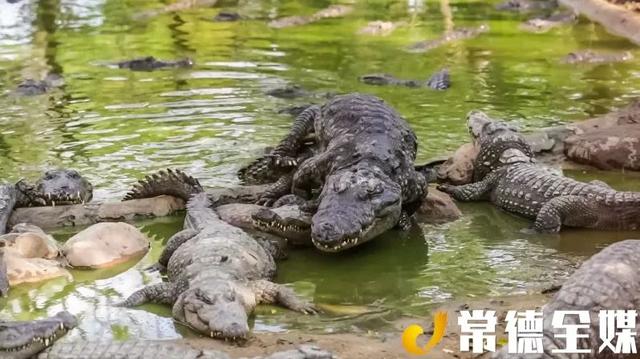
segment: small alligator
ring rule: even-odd
[[[51,89],[58,88],[64,85],[64,79],[60,75],[54,74],[48,74],[44,80],[39,80],[27,79],[20,83],[14,91],[14,95],[25,96],[32,96],[41,95],[46,93],[50,91]]]
[[[214,18],[213,20],[217,22],[234,22],[242,19],[242,18],[238,13],[229,11],[220,11]]]
[[[484,112],[472,111],[468,116],[469,130],[480,151],[474,165],[474,183],[460,186],[440,185],[440,189],[461,201],[489,200],[502,209],[535,220],[534,229],[539,232],[555,233],[560,231],[563,226],[599,229],[628,230],[640,230],[640,193],[616,191],[600,181],[585,183],[560,175],[556,172],[536,164],[530,147],[522,136],[504,122],[492,121]]]
[[[182,59],[174,61],[165,61],[156,59],[152,56],[146,57],[130,60],[117,63],[118,68],[124,68],[129,69],[133,71],[152,71],[157,69],[166,68],[186,68],[194,66],[194,61],[189,58]]]
[[[337,252],[363,243],[398,225],[407,225],[410,216],[419,206],[425,192],[426,179],[413,168],[417,147],[416,136],[404,119],[381,99],[370,95],[351,94],[335,97],[323,105],[309,107],[297,117],[290,132],[271,153],[248,166],[241,172],[247,174],[264,172],[264,165],[278,167],[296,168],[285,175],[262,197],[261,202],[272,202],[291,193],[307,198],[317,188],[322,188],[319,196],[304,204],[302,209],[315,212],[312,219],[312,241],[318,249],[328,252]],[[308,134],[315,132],[317,145],[316,155],[298,164],[296,158]]]
[[[443,69],[433,74],[426,82],[424,82],[417,80],[405,80],[399,79],[389,74],[384,73],[380,74],[368,74],[360,77],[360,81],[366,84],[373,85],[388,85],[403,86],[413,88],[421,87],[425,86],[437,90],[444,90],[450,87],[450,77],[448,69]]]
[[[520,29],[525,31],[536,32],[545,32],[553,28],[569,24],[575,22],[578,18],[577,14],[573,12],[563,12],[544,17],[538,17],[528,20],[520,25]]]
[[[308,314],[315,313],[313,306],[299,299],[290,288],[268,281],[274,276],[276,269],[273,255],[244,231],[223,221],[212,208],[212,202],[196,180],[178,172],[172,172],[168,175],[151,176],[149,181],[130,192],[127,197],[138,197],[161,188],[171,189],[167,194],[189,199],[184,230],[171,237],[158,262],[159,269],[166,268],[169,282],[160,283],[146,287],[134,293],[120,305],[134,306],[149,302],[154,302],[172,305],[175,319],[190,326],[196,331],[215,338],[234,339],[244,339],[249,335],[248,316],[259,303],[277,303],[295,311]]]
[[[551,10],[557,8],[558,4],[557,0],[506,0],[496,5],[496,9],[504,11],[527,12],[542,11],[547,10]]]
[[[31,321],[12,322],[0,321],[0,357],[8,359],[23,359],[31,358],[40,352],[49,347],[57,340],[77,325],[76,318],[68,312],[63,311],[50,318]]]
[[[543,353],[535,354],[519,354],[509,353],[506,346],[492,357],[501,359],[568,358],[607,358],[632,357],[632,355],[614,354],[609,347],[600,352],[600,346],[602,345],[599,312],[603,310],[636,310],[640,301],[640,240],[625,240],[610,245],[583,263],[577,271],[569,277],[552,299],[543,309],[543,330],[542,341]],[[559,336],[565,333],[565,330],[553,324],[553,317],[562,311],[588,311],[589,315],[590,328],[578,330],[580,335],[577,339],[577,349],[587,349],[587,353],[561,354],[553,351],[567,348],[565,339]],[[585,324],[574,314],[564,316],[563,324],[568,326]],[[640,330],[640,321],[634,321],[630,331],[636,333]],[[640,338],[633,335],[631,343],[640,346]],[[616,336],[619,344],[622,337]]]
[[[407,48],[407,51],[412,52],[425,52],[455,41],[474,38],[490,30],[487,24],[483,24],[475,28],[460,28],[446,33],[439,38],[431,40],[420,41],[411,45]]]
[[[0,234],[5,234],[7,222],[14,208],[19,207],[42,206],[51,206],[67,204],[74,204],[87,202],[92,199],[93,188],[90,182],[80,175],[77,171],[73,170],[60,169],[48,171],[33,185],[21,180],[16,185],[8,184],[0,184]]]
[[[628,51],[615,53],[611,52],[598,52],[591,50],[587,49],[587,50],[578,51],[570,53],[562,59],[562,63],[573,64],[583,63],[592,64],[602,64],[618,62],[623,62],[628,61],[634,58],[632,54]]]

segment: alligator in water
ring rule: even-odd
[[[15,185],[9,184],[0,184],[0,234],[6,233],[6,225],[13,209],[19,207],[42,206],[53,206],[57,205],[82,203],[90,201],[92,198],[93,189],[91,183],[74,170],[61,169],[48,171],[34,184],[30,184],[22,180]]]
[[[584,354],[561,354],[561,358],[612,358],[627,357],[627,355],[615,354],[606,346],[601,353],[600,349],[602,344],[599,314],[601,310],[636,310],[640,301],[640,240],[625,240],[610,245],[583,263],[579,269],[566,281],[548,304],[544,306],[543,313],[542,354],[520,354],[508,353],[507,346],[494,355],[494,358],[510,359],[556,358],[560,355],[554,351],[567,348],[566,341],[559,336],[565,333],[565,329],[553,324],[553,317],[561,311],[587,311],[589,315],[590,329],[580,329],[580,335],[577,339],[576,348],[588,350]],[[576,314],[565,315],[563,323],[568,326],[584,324],[587,320],[580,320]],[[640,329],[640,321],[633,320],[630,332],[637,333]],[[639,337],[631,335],[629,344],[640,346]],[[622,337],[617,337],[619,345]]]
[[[166,68],[186,68],[194,66],[194,61],[189,58],[182,59],[174,61],[165,61],[156,59],[152,56],[146,57],[130,60],[117,63],[118,68],[124,68],[129,69],[133,71],[152,71],[157,69]]]
[[[58,88],[64,85],[64,79],[60,75],[54,74],[48,74],[44,80],[27,79],[20,83],[14,91],[14,95],[25,96],[32,96],[41,95],[46,93],[50,91],[51,89]]]
[[[242,19],[242,18],[238,13],[229,11],[221,11],[215,16],[213,20],[217,22],[234,22]]]
[[[364,243],[399,224],[404,225],[408,224],[409,217],[419,206],[426,190],[426,179],[413,168],[417,147],[416,136],[404,119],[381,99],[369,95],[351,94],[335,97],[322,106],[313,106],[305,110],[295,121],[291,131],[270,154],[254,162],[241,172],[247,175],[264,171],[264,163],[274,166],[296,167],[279,180],[265,195],[262,201],[271,202],[292,193],[307,199],[316,189],[321,188],[320,195],[303,205],[304,210],[316,212],[312,218],[312,241],[318,249],[328,252],[337,252]],[[316,155],[298,164],[296,158],[309,133],[315,133]]]
[[[622,52],[598,52],[589,49],[585,50],[570,53],[562,59],[562,63],[573,64],[578,64],[582,63],[591,64],[602,64],[628,61],[634,58],[632,54],[628,51]]]
[[[526,21],[520,25],[520,29],[531,32],[545,32],[553,28],[573,23],[577,21],[578,17],[576,13],[572,12],[560,12],[562,13],[553,14],[549,16],[543,17],[537,17],[530,19]]]
[[[526,12],[545,11],[552,10],[558,7],[558,4],[557,0],[505,0],[495,6],[497,10],[520,12]]]
[[[257,241],[242,230],[221,220],[212,207],[212,202],[205,193],[195,187],[196,179],[186,180],[181,172],[172,172],[171,176],[157,176],[156,182],[150,182],[133,190],[127,197],[134,198],[166,188],[172,192],[164,194],[186,198],[191,197],[188,203],[184,229],[169,240],[158,262],[159,269],[166,268],[169,281],[149,286],[134,293],[121,304],[125,306],[134,306],[149,302],[154,302],[172,305],[174,318],[201,333],[215,338],[242,339],[249,335],[248,316],[259,303],[276,303],[302,313],[315,313],[313,306],[299,299],[292,290],[285,286],[268,281],[274,276],[276,268],[273,255]]]
[[[411,80],[405,80],[399,79],[389,74],[384,73],[380,74],[368,74],[360,77],[360,81],[366,84],[373,85],[388,85],[403,86],[412,88],[423,87],[428,87],[437,90],[444,90],[450,87],[450,77],[448,69],[442,69],[431,76],[427,81]]]
[[[487,24],[483,24],[475,28],[460,28],[446,33],[439,38],[431,40],[420,41],[411,45],[406,49],[410,52],[425,52],[455,41],[473,38],[490,30]]]
[[[563,226],[619,230],[640,230],[640,192],[618,192],[600,181],[584,183],[563,176],[545,167],[536,164],[530,147],[523,137],[506,123],[491,120],[486,114],[473,110],[468,116],[469,130],[480,151],[474,163],[474,183],[460,186],[440,185],[440,189],[461,201],[489,200],[502,209],[535,220],[534,229],[539,232],[555,233],[560,231]]]

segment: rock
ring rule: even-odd
[[[70,265],[77,267],[104,268],[112,266],[146,254],[149,248],[149,241],[146,236],[133,226],[122,222],[116,223],[98,223],[80,232],[68,240],[63,247],[63,253]]]
[[[597,117],[566,126],[571,129],[577,134],[581,134],[587,132],[597,131],[622,125],[636,124],[640,124],[640,99],[636,99],[626,107],[606,114],[599,117]]]
[[[54,238],[48,235],[38,227],[30,224],[23,223],[15,225],[11,232],[4,235],[0,236],[0,247],[2,247],[4,252],[8,254],[25,258],[37,258],[54,259],[58,257],[60,253],[58,245]]]
[[[450,222],[458,219],[462,216],[462,212],[458,208],[453,200],[449,195],[434,188],[429,188],[428,194],[424,199],[422,204],[417,212],[418,219],[422,222],[432,224],[438,224]]]
[[[471,183],[473,178],[473,164],[478,154],[478,149],[473,143],[468,143],[463,145],[443,164],[438,169],[438,180],[442,182],[447,182],[455,185],[459,185]]]
[[[26,258],[13,254],[5,253],[4,257],[7,267],[7,276],[10,286],[13,286],[24,283],[30,283],[42,281],[60,277],[65,277],[72,281],[72,275],[64,268],[63,264],[58,261],[40,258]]]
[[[565,140],[565,155],[570,159],[576,162],[593,166],[600,169],[607,170],[615,169],[640,170],[640,125],[623,125],[602,130],[589,132],[579,135],[571,136]]]

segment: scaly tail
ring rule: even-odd
[[[198,180],[190,176],[179,170],[166,169],[150,175],[144,177],[146,178],[137,182],[133,187],[125,196],[123,200],[128,200],[155,197],[161,195],[168,195],[180,198],[187,202],[193,194],[200,193],[204,191]]]
[[[278,176],[274,162],[274,157],[267,154],[255,160],[246,166],[238,170],[237,174],[239,179],[245,184],[262,184],[274,182]]]

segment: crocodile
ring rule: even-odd
[[[588,49],[579,51],[572,52],[565,56],[561,61],[562,63],[571,64],[603,64],[619,62],[625,62],[633,59],[634,57],[629,51],[617,52],[600,52]]]
[[[586,183],[562,176],[558,172],[536,164],[532,150],[522,135],[506,123],[492,120],[485,114],[479,111],[472,111],[468,116],[468,126],[472,137],[479,149],[479,153],[474,164],[474,183],[458,186],[443,184],[438,188],[461,201],[489,200],[503,210],[535,220],[533,227],[536,232],[557,233],[563,226],[599,229],[622,230],[640,230],[640,193],[616,191],[603,182],[597,181]]]
[[[535,354],[520,354],[510,353],[507,345],[492,356],[498,359],[512,359],[554,358],[558,357],[575,359],[582,358],[612,358],[627,357],[622,354],[615,354],[606,345],[602,352],[598,349],[602,346],[599,312],[603,310],[636,310],[640,301],[640,240],[626,240],[609,245],[584,263],[565,282],[543,310],[542,339],[541,337],[542,352]],[[590,314],[588,319],[591,324],[588,328],[580,329],[576,348],[586,350],[586,353],[561,354],[554,351],[566,348],[566,341],[560,337],[566,331],[553,323],[554,314],[560,311],[586,311]],[[565,315],[563,323],[567,325],[577,325],[586,323],[576,315]],[[640,321],[634,321],[630,330],[636,334],[640,330]],[[640,347],[640,339],[635,335],[630,343]]]
[[[44,94],[55,88],[58,88],[64,85],[64,79],[60,75],[56,74],[50,73],[42,80],[27,79],[20,83],[14,91],[14,95],[25,96],[35,96]]]
[[[238,13],[230,11],[220,11],[214,18],[213,20],[217,22],[234,22],[242,19],[242,17]]]
[[[133,71],[152,71],[157,69],[166,68],[188,68],[193,66],[194,62],[192,59],[188,58],[172,61],[167,61],[159,60],[152,56],[146,56],[148,57],[139,58],[131,60],[123,61],[116,63],[117,67],[123,69],[129,69]]]
[[[483,24],[474,28],[460,28],[447,32],[442,36],[436,39],[420,41],[411,45],[407,48],[407,51],[416,53],[425,52],[455,41],[474,38],[481,34],[489,31],[489,25]]]
[[[498,10],[506,11],[523,12],[530,12],[550,10],[557,8],[558,4],[557,0],[506,0],[494,6]]]
[[[157,264],[157,268],[166,269],[168,281],[148,286],[135,292],[119,305],[129,307],[151,302],[172,305],[174,318],[206,336],[225,339],[246,339],[249,333],[248,316],[259,303],[277,303],[294,311],[309,314],[317,312],[312,305],[301,300],[288,287],[268,281],[275,275],[276,267],[273,255],[244,231],[221,220],[212,207],[213,203],[206,192],[196,189],[199,185],[195,179],[189,178],[181,172],[173,172],[168,176],[157,176],[159,186],[140,185],[126,196],[135,197],[154,192],[160,188],[168,188],[167,195],[191,198],[188,203],[184,229],[170,238]]]
[[[69,204],[85,203],[92,200],[93,188],[90,182],[74,170],[62,169],[46,171],[43,176],[34,184],[21,180],[15,184],[0,184],[0,235],[5,233],[8,220],[14,208],[36,206],[51,206]]]
[[[571,12],[562,12],[543,17],[537,17],[530,19],[526,21],[520,25],[520,29],[525,31],[534,32],[545,32],[553,28],[573,23],[577,21],[578,17],[577,13]]]
[[[31,358],[43,350],[51,346],[57,340],[77,325],[76,318],[65,310],[51,317],[44,319],[29,321],[20,321],[16,322],[0,321],[0,357],[8,359],[21,359]]]
[[[397,225],[406,226],[410,216],[419,206],[425,192],[426,180],[413,166],[417,149],[416,136],[404,119],[382,100],[374,96],[362,94],[351,94],[334,97],[321,106],[311,106],[297,117],[290,132],[271,153],[253,163],[262,164],[265,160],[273,166],[284,165],[296,168],[279,179],[276,185],[266,191],[260,203],[271,202],[289,194],[294,194],[309,201],[301,203],[303,210],[314,213],[311,226],[312,240],[316,248],[326,252],[338,252],[364,243]],[[315,133],[316,154],[302,163],[296,163],[295,157],[309,133]],[[249,166],[243,173],[251,173],[265,170],[260,166]]]
[[[443,69],[433,74],[427,81],[411,80],[407,80],[399,79],[390,74],[384,73],[367,74],[360,77],[360,81],[366,84],[373,85],[388,85],[401,86],[413,88],[422,87],[428,87],[437,90],[444,90],[450,87],[450,77],[448,69]]]

